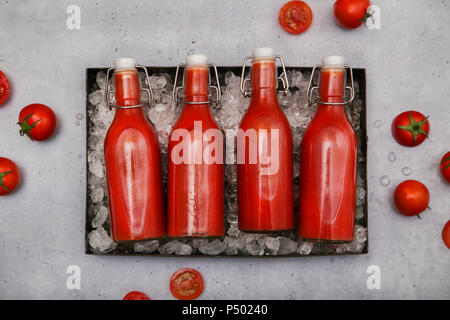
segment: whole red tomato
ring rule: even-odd
[[[146,294],[138,291],[132,291],[130,292],[124,296],[122,300],[151,300]]]
[[[55,114],[52,109],[45,105],[41,104],[30,104],[22,109],[19,115],[19,121],[18,123],[21,128],[19,133],[23,136],[25,134],[33,140],[37,140],[40,141],[45,140],[51,137],[55,131],[57,123],[57,119]]]
[[[449,220],[444,227],[442,233],[442,238],[446,246],[450,249],[450,220]]]
[[[303,32],[307,30],[311,24],[313,16],[312,11],[308,4],[303,1],[289,1],[280,9],[279,16],[279,21],[282,27],[288,32],[294,34],[298,34]]]
[[[427,187],[422,183],[418,181],[414,180],[406,180],[397,186],[394,192],[393,198],[395,206],[400,213],[406,216],[412,216],[420,214],[428,208],[430,196]]]
[[[446,181],[450,183],[450,151],[443,156],[443,157],[440,164],[440,170],[443,177]]]
[[[411,147],[419,145],[427,138],[429,133],[430,127],[428,117],[425,117],[422,113],[414,111],[407,111],[398,115],[393,121],[391,129],[394,139],[400,144],[404,146]]]
[[[365,22],[366,19],[371,16],[367,12],[368,8],[371,4],[369,0],[337,0],[334,5],[334,14],[336,22],[343,27],[350,29],[354,29],[358,27]]]
[[[197,270],[189,268],[184,268],[175,272],[172,276],[170,282],[170,288],[172,295],[176,298],[180,300],[194,300],[202,294],[204,288],[204,284],[203,279],[201,275]]]
[[[5,103],[9,95],[10,89],[9,82],[5,74],[1,71],[0,72],[0,106]]]
[[[0,196],[6,195],[12,192],[16,189],[20,182],[20,172],[16,164],[11,160],[6,158],[0,157]]]

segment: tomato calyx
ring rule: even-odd
[[[364,23],[368,20],[367,19],[372,17],[373,15],[368,12],[366,12],[364,16],[364,17],[359,20],[360,21]]]
[[[5,179],[3,178],[9,174],[13,173],[13,171],[8,171],[6,172],[0,172],[0,186],[8,192],[11,192],[5,185],[3,180]]]
[[[449,163],[441,170],[445,170],[450,167],[450,160],[450,156],[448,157],[443,159],[441,163],[442,164],[443,164],[448,161],[449,161]]]
[[[397,128],[410,132],[413,135],[414,143],[417,144],[417,138],[419,134],[422,134],[428,138],[428,134],[427,133],[422,127],[424,123],[428,121],[429,116],[428,116],[423,120],[419,122],[416,122],[413,118],[412,114],[410,111],[409,116],[410,124],[405,126],[397,126]]]
[[[38,120],[32,124],[30,125],[28,124],[28,120],[33,114],[34,113],[30,113],[30,114],[26,116],[22,122],[17,122],[17,123],[21,128],[19,132],[21,136],[24,136],[26,134],[32,141],[33,139],[31,133],[31,131],[37,124],[40,120]]]

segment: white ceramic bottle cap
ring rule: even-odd
[[[329,67],[334,66],[343,67],[345,62],[345,60],[343,56],[327,56],[329,57],[325,57],[322,59],[322,63],[323,67]]]
[[[136,66],[136,60],[133,58],[128,58],[124,57],[126,58],[118,58],[114,60],[114,65],[116,69],[135,68]]]
[[[189,66],[196,65],[206,65],[208,62],[208,58],[206,55],[200,54],[195,54],[187,56],[186,60],[186,64]]]
[[[253,50],[253,57],[256,58],[273,58],[275,54],[275,52],[273,48],[257,48]]]

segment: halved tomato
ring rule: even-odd
[[[180,300],[192,300],[198,298],[202,293],[204,288],[204,284],[203,279],[200,273],[196,270],[189,268],[184,268],[175,272],[172,276],[170,282],[170,288],[172,295],[176,298]]]
[[[299,34],[307,30],[311,24],[313,16],[312,11],[308,4],[303,1],[289,1],[282,7],[279,13],[279,21],[282,27],[288,32],[294,34]]]
[[[0,72],[0,106],[4,104],[9,96],[10,90],[9,82],[5,74],[1,71]]]
[[[124,296],[122,300],[151,300],[146,294],[139,291],[132,291],[130,292]]]

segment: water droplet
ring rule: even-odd
[[[376,128],[380,128],[382,124],[382,121],[380,120],[376,120],[373,124],[374,127]]]
[[[78,154],[77,157],[78,159],[82,159],[82,154]]]
[[[413,170],[409,167],[405,167],[401,170],[404,175],[407,176],[411,175],[413,172]]]
[[[375,194],[374,192],[370,192],[369,195],[370,198],[374,198]]]
[[[394,152],[390,152],[388,156],[388,161],[392,163],[393,162],[396,160],[396,156]]]
[[[79,120],[83,120],[84,119],[84,115],[80,113],[79,112],[76,116],[76,119]]]
[[[387,175],[385,175],[379,178],[381,179],[379,181],[381,186],[385,187],[389,185],[390,183],[390,177]]]
[[[80,126],[80,122],[78,121],[76,121],[75,124],[75,126],[78,126],[76,127]]]

